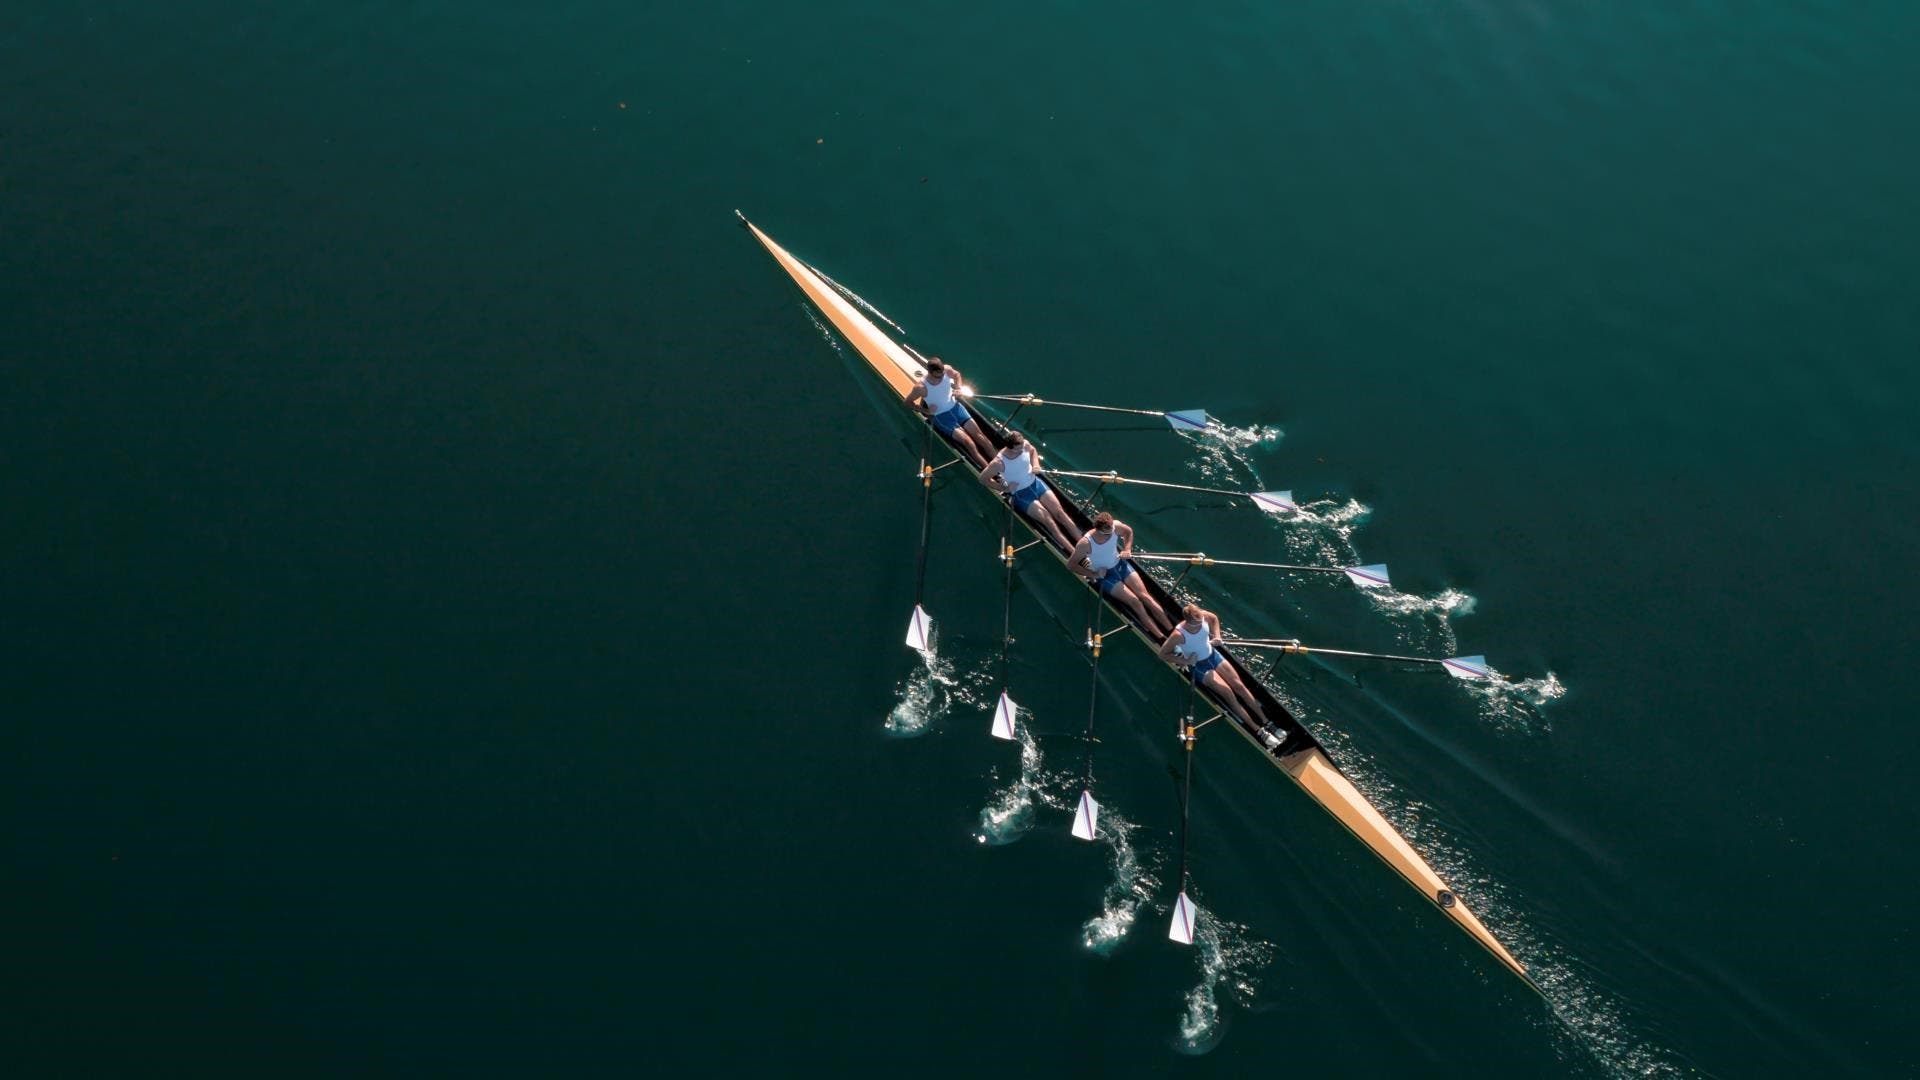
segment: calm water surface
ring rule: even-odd
[[[37,4],[0,18],[0,457],[6,479],[4,835],[15,1053],[31,1073],[615,1073],[877,1066],[951,1075],[1291,1071],[1353,1075],[1900,1075],[1915,1072],[1913,718],[1920,227],[1913,5],[1535,2],[1086,7],[1082,5]],[[1087,694],[1074,592],[1040,564],[1015,598],[1015,688],[1037,736],[1028,755],[985,737],[999,618],[995,525],[959,484],[939,492],[928,602],[942,625],[943,684],[898,645],[912,591],[918,493],[906,453],[774,265],[731,224],[736,205],[994,390],[1212,412],[1254,433],[1230,452],[1061,416],[1035,418],[1056,463],[1296,490],[1317,508],[1311,527],[1123,495],[1145,548],[1391,563],[1393,611],[1332,585],[1218,576],[1198,584],[1235,627],[1364,648],[1484,653],[1537,692],[1492,700],[1414,673],[1292,666],[1275,682],[1401,826],[1540,975],[1547,1001],[1528,993],[1236,740],[1203,740],[1195,785],[1193,875],[1211,932],[1193,952],[1163,941],[1179,810],[1167,779],[1178,690],[1133,643],[1104,661],[1099,784],[1125,845],[1088,847],[1066,837]]]

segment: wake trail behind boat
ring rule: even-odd
[[[925,652],[917,652],[922,665],[905,678],[897,689],[898,699],[884,722],[885,731],[896,738],[911,738],[924,734],[936,721],[946,718],[962,687],[960,678],[956,675],[953,661],[938,653],[938,633],[936,629]]]
[[[1069,803],[1048,789],[1057,782],[1043,771],[1044,757],[1038,741],[1025,721],[1026,709],[1016,708],[1015,736],[1021,748],[1018,775],[1008,786],[992,795],[979,813],[978,843],[996,846],[1013,843],[1022,837],[1032,828],[1036,803],[1065,812]]]
[[[1134,925],[1142,908],[1161,887],[1154,858],[1143,861],[1132,840],[1136,825],[1110,806],[1102,807],[1097,836],[1107,846],[1113,878],[1104,890],[1102,912],[1087,920],[1082,929],[1082,945],[1089,951],[1102,956],[1110,956]]]
[[[1272,962],[1276,951],[1272,944],[1252,936],[1246,927],[1218,918],[1195,897],[1201,911],[1195,938],[1195,951],[1200,980],[1187,992],[1174,1046],[1178,1052],[1191,1056],[1204,1055],[1217,1047],[1223,1038],[1222,998],[1245,1009],[1252,1005],[1257,995],[1259,977]]]
[[[1548,727],[1543,707],[1565,695],[1566,687],[1551,670],[1543,676],[1506,682],[1476,682],[1463,684],[1475,701],[1480,716],[1498,729],[1517,729],[1544,733]]]
[[[1249,454],[1255,450],[1269,449],[1280,441],[1285,433],[1276,425],[1253,425],[1242,427],[1227,425],[1216,420],[1202,432],[1181,432],[1181,436],[1193,446],[1194,459],[1187,462],[1188,468],[1210,483],[1236,480],[1256,474]]]

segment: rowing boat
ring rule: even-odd
[[[1335,764],[1315,736],[1278,700],[1269,687],[1222,645],[1218,650],[1258,699],[1271,723],[1263,730],[1241,721],[1202,687],[1194,691],[1220,712],[1216,719],[1226,723],[1449,919],[1515,975],[1534,987],[1526,969],[1489,930],[1415,848],[1403,837]],[[862,360],[904,413],[926,422],[905,400],[926,370],[919,353],[881,329],[839,285],[790,253],[736,210],[741,225],[751,233]],[[1090,528],[1091,521],[1073,496],[1042,474],[1080,530]],[[1153,576],[1136,566],[1155,599],[1169,612],[1181,606]],[[1014,514],[1035,536],[1038,543],[1066,567],[1067,555],[1046,539],[1040,527],[1022,515]],[[1153,649],[1160,644],[1119,605],[1107,606]],[[1006,430],[976,409],[975,416],[996,447],[1004,445]],[[1187,726],[1182,733],[1191,751],[1192,727]],[[1185,910],[1190,941],[1192,914]],[[1183,890],[1179,905],[1188,904]]]

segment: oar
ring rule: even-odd
[[[1188,844],[1190,813],[1191,784],[1194,766],[1193,752],[1198,730],[1192,725],[1191,706],[1189,702],[1189,711],[1182,723],[1179,735],[1185,751],[1185,765],[1181,801],[1182,816],[1179,849],[1179,889],[1169,928],[1169,939],[1189,946],[1193,943],[1198,912],[1187,894],[1188,872]]]
[[[1444,658],[1436,658],[1366,652],[1306,646],[1293,639],[1224,639],[1221,644],[1259,649],[1272,649],[1287,654],[1314,654],[1340,656],[1353,658],[1438,665],[1455,678],[1476,681],[1513,681],[1513,677],[1493,671],[1482,655]]]
[[[1012,639],[1010,627],[1011,594],[1014,564],[1014,550],[1010,542],[1012,503],[1008,501],[999,557],[1005,565],[1005,592],[1003,608],[1003,627],[1002,650],[1000,667],[1002,690],[996,705],[991,732],[994,737],[1006,740],[1015,740],[1014,720],[1017,709],[1009,694],[1009,652]]]
[[[966,393],[966,396],[980,399],[1015,403],[1019,408],[1031,406],[1049,406],[1119,414],[1161,417],[1176,431],[1204,431],[1217,422],[1203,409],[1168,411],[1055,401],[1041,398],[1032,394],[1012,395],[999,395]]]
[[[933,471],[925,454],[931,452],[932,430],[930,426],[927,430],[927,449],[921,460],[919,475],[923,482],[923,501],[922,530],[917,561],[915,603],[906,636],[906,644],[923,653],[930,652],[931,619],[922,606],[930,532],[930,500]]]
[[[1300,508],[1293,500],[1291,491],[1249,492],[1131,478],[1110,471],[1102,473],[1046,470],[1047,475],[1098,480],[1102,486],[1127,484],[1249,499],[1262,510],[1274,513],[1297,512]]]
[[[1136,553],[1131,557],[1138,560],[1185,563],[1192,567],[1209,567],[1220,566],[1329,573],[1343,573],[1356,585],[1363,588],[1388,588],[1390,584],[1387,566],[1383,564],[1355,567],[1334,567],[1217,559],[1211,558],[1202,553],[1178,553],[1144,554]]]
[[[1099,661],[1102,649],[1103,633],[1096,628],[1102,620],[1097,592],[1094,597],[1094,620],[1089,624],[1087,643],[1092,653],[1092,671],[1089,709],[1085,735],[1086,747],[1083,771],[1083,791],[1076,809],[1072,826],[1072,835],[1080,840],[1093,841],[1096,837],[1099,805],[1091,793],[1095,747],[1094,727],[1099,688]]]

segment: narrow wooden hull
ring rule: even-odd
[[[1228,724],[1430,902],[1518,977],[1537,990],[1523,965],[1494,937],[1438,874],[1338,768],[1312,733],[1226,648],[1219,650],[1261,702],[1263,713],[1273,721],[1264,733],[1240,722],[1203,688],[1194,691],[1225,714],[1219,722]],[[856,351],[911,417],[920,418],[904,401],[925,370],[917,355],[889,336],[815,270],[789,253],[743,216],[741,222],[784,269],[809,300]],[[1177,612],[1181,606],[1143,567],[1134,567],[1166,611]],[[1108,602],[1107,606],[1153,649],[1160,644],[1123,609]],[[1091,525],[1072,497],[1060,492],[1061,502],[1083,530]],[[1003,445],[1005,433],[975,409],[982,426],[997,445]],[[1068,556],[1049,541],[1036,545],[1049,551],[1065,568]],[[1014,515],[1038,538],[1045,540],[1042,531],[1022,515]],[[1183,682],[1186,674],[1170,668]]]

